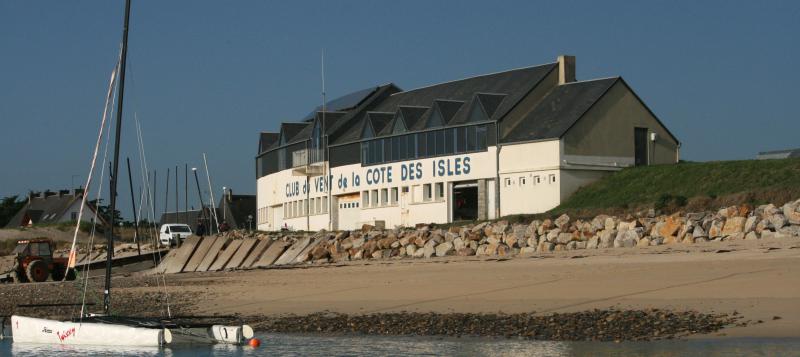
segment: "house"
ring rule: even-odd
[[[83,189],[72,189],[74,190],[46,191],[36,193],[32,192],[28,194],[28,201],[11,219],[7,224],[5,228],[13,228],[44,224],[50,224],[77,221],[84,193]],[[81,217],[82,222],[92,222],[99,217],[102,224],[106,224],[106,220],[97,215],[97,207],[88,201]]]
[[[377,86],[336,99],[298,122],[283,123],[277,132],[261,133],[256,157],[258,229],[353,229],[365,223],[382,224],[388,227],[494,218],[506,215],[541,213],[556,207],[580,187],[623,168],[638,165],[671,164],[678,162],[680,142],[621,77],[576,80],[575,56],[559,56],[556,62],[471,77],[404,91],[392,84]]]

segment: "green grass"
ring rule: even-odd
[[[800,198],[800,159],[785,159],[781,160],[753,160],[708,162],[702,163],[688,162],[671,165],[659,165],[624,169],[580,189],[568,199],[549,213],[554,214],[565,212],[586,212],[604,210],[615,212],[646,208],[654,208],[666,211],[715,209],[722,206],[747,203],[753,205],[765,203],[782,204],[790,200]]]

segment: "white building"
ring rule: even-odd
[[[257,225],[259,230],[296,229],[300,230],[337,229],[354,229],[365,223],[383,224],[387,227],[493,218],[506,215],[543,212],[553,208],[580,187],[609,173],[629,166],[674,163],[679,159],[679,142],[620,77],[575,82],[575,57],[559,55],[558,62],[468,78],[405,91],[389,84],[354,93],[330,102],[324,112],[317,110],[299,123],[283,123],[278,133],[261,133],[257,163]]]

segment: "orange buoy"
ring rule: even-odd
[[[253,348],[257,348],[259,347],[261,343],[260,339],[256,338],[253,338],[249,340],[249,346]]]

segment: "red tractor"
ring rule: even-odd
[[[50,276],[55,281],[62,281],[66,276],[66,280],[76,280],[75,270],[68,268],[68,258],[56,258],[52,256],[54,245],[51,239],[41,238],[38,239],[24,240],[18,241],[16,246],[12,253],[14,260],[13,265],[13,271],[8,272],[7,276],[17,282],[45,282]]]

